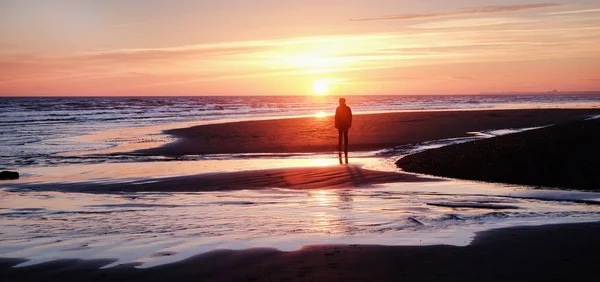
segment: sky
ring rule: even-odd
[[[533,1],[521,0],[430,0],[426,1],[408,0],[269,0],[237,1],[229,0],[199,1],[169,0],[0,0],[0,96],[100,96],[269,95],[383,95],[470,94],[512,92],[591,91],[600,90],[600,0]]]

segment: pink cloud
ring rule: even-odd
[[[536,9],[550,8],[562,6],[561,4],[551,3],[540,3],[538,4],[514,5],[488,6],[482,7],[461,9],[452,11],[433,13],[409,14],[402,14],[376,17],[352,19],[350,21],[368,21],[391,20],[413,20],[426,19],[450,17],[461,16],[485,14],[520,11]]]

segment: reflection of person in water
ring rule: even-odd
[[[340,160],[340,164],[342,162],[341,158],[342,142],[343,137],[344,145],[345,160],[348,164],[348,132],[351,127],[352,123],[352,112],[350,108],[346,104],[346,98],[339,98],[339,105],[336,110],[335,119],[335,128],[338,129],[338,147]]]

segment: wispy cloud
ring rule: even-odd
[[[472,76],[384,76],[382,77],[376,77],[356,78],[352,78],[346,79],[346,83],[373,83],[388,82],[411,81],[423,80],[432,81],[434,80],[439,81],[446,81],[450,80],[465,81],[477,81],[478,79]]]
[[[238,88],[248,84],[257,94],[272,85],[281,85],[284,80],[288,86],[309,79],[327,77],[342,77],[350,79],[338,84],[366,84],[375,82],[384,85],[406,80],[407,84],[427,84],[428,80],[455,85],[474,85],[481,82],[481,70],[462,67],[469,64],[502,65],[508,70],[514,64],[507,62],[579,59],[583,63],[592,64],[600,49],[600,20],[572,23],[570,16],[560,17],[545,17],[532,25],[516,26],[512,25],[488,26],[516,21],[511,18],[493,18],[479,23],[480,28],[470,28],[475,22],[451,19],[430,28],[443,27],[435,30],[409,28],[396,32],[304,37],[228,42],[153,48],[95,50],[81,53],[57,55],[47,55],[0,53],[0,94],[15,91],[28,92],[37,84],[48,93],[64,89],[86,93],[156,93],[193,94],[200,89],[207,91]]]
[[[573,10],[568,11],[554,12],[546,13],[546,15],[570,15],[574,14],[593,13],[598,13],[600,12],[600,8],[596,8],[598,9],[591,9]]]
[[[409,27],[416,28],[427,28],[431,29],[450,28],[475,27],[488,26],[500,25],[513,24],[520,24],[533,22],[534,20],[530,19],[512,18],[503,18],[491,17],[487,18],[481,17],[475,17],[477,18],[472,18],[454,19],[433,21],[416,24]]]
[[[122,60],[141,61],[173,60],[182,59],[196,59],[204,57],[208,57],[229,56],[239,54],[245,54],[265,50],[265,46],[223,46],[219,47],[203,46],[197,46],[188,48],[168,48],[146,49],[130,49],[90,52],[77,55],[71,58],[92,61],[113,61],[117,62]]]
[[[550,8],[562,6],[561,4],[553,3],[540,3],[538,4],[514,5],[484,6],[485,7],[468,8],[444,12],[434,13],[401,14],[395,15],[374,17],[353,19],[350,21],[369,21],[392,20],[413,20],[426,19],[451,17],[486,14],[508,12],[512,12],[536,9]]]

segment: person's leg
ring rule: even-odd
[[[345,129],[344,132],[344,150],[346,158],[347,158],[348,152],[348,129]]]
[[[345,130],[344,135],[344,140],[345,146],[344,150],[345,154],[345,163],[348,164],[348,130]]]
[[[343,131],[342,129],[338,129],[338,147],[337,147],[340,152],[341,152],[342,148],[342,141],[343,135]]]

